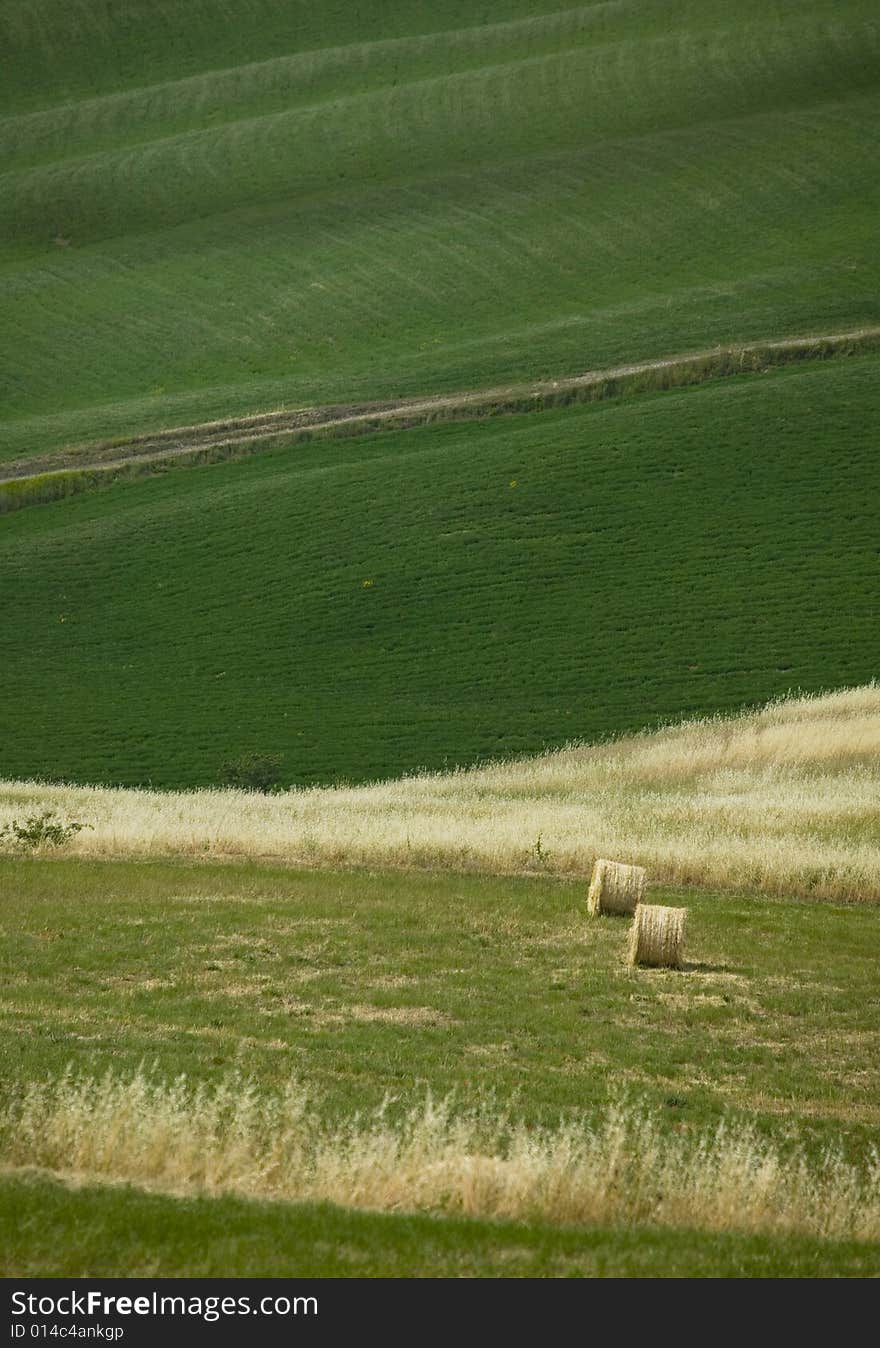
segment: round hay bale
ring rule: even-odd
[[[642,867],[597,858],[593,868],[587,901],[590,914],[631,914],[635,912],[644,892],[647,871]]]
[[[661,906],[640,904],[636,910],[629,938],[629,964],[656,967],[681,968],[684,948],[684,934],[687,909]]]

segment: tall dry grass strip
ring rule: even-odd
[[[52,808],[61,818],[90,824],[65,846],[70,855],[122,858],[262,859],[277,864],[337,867],[437,868],[490,873],[589,877],[596,857],[624,856],[649,870],[653,882],[832,900],[880,901],[880,838],[865,822],[875,818],[880,785],[880,685],[873,684],[828,695],[786,699],[741,716],[700,720],[595,746],[575,745],[543,756],[443,774],[427,774],[368,786],[301,790],[270,796],[234,790],[175,792],[70,786],[40,782],[0,782],[0,827]],[[542,856],[527,842],[542,837]],[[8,838],[0,848],[14,850]]]
[[[640,904],[636,910],[630,931],[628,956],[630,964],[654,967],[681,968],[683,962],[685,925],[687,910],[683,908]]]
[[[501,1118],[492,1110],[457,1115],[448,1103],[428,1100],[395,1123],[385,1109],[330,1125],[314,1109],[307,1093],[295,1080],[274,1095],[259,1094],[253,1084],[233,1075],[215,1087],[192,1086],[182,1077],[168,1085],[141,1071],[133,1077],[63,1078],[29,1086],[17,1101],[0,1110],[0,1165],[36,1167],[87,1180],[122,1181],[177,1194],[228,1192],[291,1201],[326,1201],[371,1210],[426,1211],[566,1223],[639,1223],[721,1230],[800,1233],[829,1238],[880,1240],[880,1157],[875,1152],[863,1166],[853,1165],[832,1149],[813,1157],[794,1142],[781,1147],[749,1128],[723,1125],[704,1134],[670,1133],[652,1113],[634,1105],[614,1104],[595,1127],[579,1120],[539,1129]]]
[[[646,879],[646,870],[642,867],[601,859],[597,859],[594,865],[587,898],[588,910],[591,915],[610,914],[624,915],[634,913],[643,896]]]

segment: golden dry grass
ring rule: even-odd
[[[86,1180],[124,1181],[174,1193],[232,1193],[287,1200],[322,1200],[373,1210],[429,1211],[571,1223],[627,1222],[868,1240],[880,1239],[880,1158],[875,1153],[863,1167],[852,1166],[831,1150],[812,1161],[795,1145],[784,1151],[747,1128],[722,1126],[704,1134],[665,1134],[653,1117],[634,1107],[614,1105],[595,1128],[575,1121],[548,1128],[529,1128],[485,1111],[460,1115],[447,1102],[426,1101],[398,1122],[390,1122],[385,1105],[370,1117],[357,1116],[334,1126],[324,1124],[296,1080],[271,1097],[234,1075],[215,1088],[192,1086],[182,1077],[169,1086],[140,1071],[134,1077],[62,1078],[26,1088],[21,1099],[0,1115],[0,1162],[6,1169],[35,1166]]]
[[[260,858],[307,866],[438,867],[499,873],[549,872],[588,876],[597,856],[620,857],[648,868],[650,882],[851,900],[880,900],[880,841],[876,805],[880,783],[880,685],[872,684],[827,695],[778,701],[750,714],[692,722],[598,746],[574,746],[535,758],[443,774],[417,776],[358,788],[301,790],[271,797],[226,789],[176,793],[9,782],[0,784],[0,826],[48,807],[91,826],[70,841],[70,854],[122,857]]]

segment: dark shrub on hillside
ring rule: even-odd
[[[220,770],[220,781],[223,786],[267,793],[280,788],[280,772],[282,757],[276,754],[247,754],[223,764]]]

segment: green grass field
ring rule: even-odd
[[[155,1059],[164,1074],[211,1080],[239,1065],[270,1087],[300,1073],[319,1093],[325,1113],[339,1116],[376,1107],[391,1092],[401,1108],[419,1102],[426,1088],[473,1106],[489,1087],[532,1123],[551,1123],[563,1110],[598,1110],[621,1085],[676,1122],[713,1126],[727,1110],[755,1115],[771,1131],[796,1121],[825,1141],[845,1122],[855,1148],[869,1145],[880,1119],[874,1056],[880,1029],[873,958],[880,908],[662,891],[651,900],[686,904],[691,909],[687,977],[666,971],[634,973],[624,965],[626,920],[585,918],[585,883],[431,874],[299,872],[279,868],[90,862],[8,857],[2,860],[4,953],[2,1075],[7,1082],[37,1079],[71,1064],[79,1071],[130,1070]]]
[[[222,762],[248,752],[283,754],[282,777],[288,783],[374,778],[615,733],[663,718],[732,708],[782,693],[864,682],[878,671],[878,636],[871,618],[877,561],[871,509],[878,482],[874,433],[880,402],[876,355],[846,357],[601,405],[278,449],[252,459],[128,483],[5,517],[0,534],[0,567],[13,618],[0,633],[0,731],[3,774],[169,787],[216,783]]]
[[[6,458],[71,443],[268,407],[473,387],[512,378],[553,377],[601,365],[734,341],[838,330],[878,321],[874,132],[878,108],[878,27],[870,0],[744,0],[734,15],[718,0],[573,6],[532,0],[477,9],[462,2],[315,6],[249,2],[247,23],[231,3],[65,6],[54,0],[4,6],[5,114],[0,120],[0,287],[4,416],[0,451]]]
[[[0,290],[2,294],[0,458],[13,459],[216,416],[317,403],[478,388],[753,339],[848,329],[878,322],[873,156],[879,29],[867,0],[759,3],[675,3],[438,5],[305,6],[250,0],[247,25],[230,2],[65,5],[10,3],[0,19],[9,68],[0,117]],[[614,406],[274,450],[257,462],[125,486],[3,520],[0,574],[13,618],[0,635],[3,774],[166,786],[213,784],[227,758],[279,752],[286,784],[361,780],[613,734],[671,717],[754,704],[779,693],[863,682],[878,671],[868,503],[875,485],[876,358],[857,357]]]
[[[364,1213],[324,1204],[285,1205],[230,1198],[178,1198],[115,1186],[78,1187],[73,1193],[62,1183],[36,1176],[0,1176],[0,1274],[4,1277],[122,1277],[133,1278],[218,1277],[338,1278],[463,1277],[720,1277],[757,1278],[876,1277],[878,1269],[877,1247],[858,1242],[827,1242],[808,1238],[623,1228],[566,1230],[542,1224]]]
[[[75,1074],[131,1073],[144,1061],[167,1081],[179,1073],[210,1085],[237,1069],[271,1092],[294,1073],[316,1092],[322,1117],[333,1125],[390,1097],[392,1119],[432,1094],[454,1094],[457,1110],[489,1101],[535,1127],[599,1114],[621,1090],[671,1138],[744,1122],[785,1146],[796,1138],[814,1158],[835,1144],[857,1165],[868,1158],[880,1111],[875,1066],[879,1028],[873,956],[880,910],[664,891],[651,896],[691,910],[686,971],[632,971],[624,963],[626,921],[586,918],[583,887],[552,880],[300,872],[253,867],[114,864],[26,858],[2,861],[4,960],[2,1071],[7,1091],[71,1067]],[[66,1188],[41,1177],[9,1174],[0,1185],[5,1277],[30,1273],[126,1275],[219,1273],[354,1276],[654,1275],[817,1276],[877,1272],[876,1244],[757,1233],[662,1231],[650,1225],[569,1229],[542,1223],[378,1216],[225,1198],[182,1199],[121,1189]]]
[[[0,11],[0,479],[0,512],[0,777],[177,788],[218,784],[224,763],[248,754],[279,755],[284,785],[363,782],[522,754],[876,678],[880,273],[876,132],[880,103],[880,23],[871,0],[616,1],[339,0],[6,0]],[[123,860],[95,797],[97,860],[0,843],[0,1276],[159,1276],[877,1276],[878,934],[869,761],[877,723],[869,688],[839,712],[808,706],[787,726],[698,728],[685,746],[648,744],[608,811],[571,817],[591,803],[573,761],[570,790],[527,765],[507,792],[566,814],[570,855],[592,860],[607,813],[617,854],[654,841],[651,901],[689,907],[685,969],[629,968],[625,921],[586,918],[583,882],[550,873],[559,817],[493,851],[494,812],[478,855],[516,856],[526,876],[273,867],[220,819],[231,796],[197,827],[145,803],[125,846],[161,852],[161,860]],[[523,412],[519,391],[465,418],[361,435],[283,438],[201,466],[132,462],[125,481],[94,473],[96,446],[215,419],[418,396],[488,392],[690,353],[703,363],[690,387],[603,389],[604,400]],[[334,794],[291,798],[328,814],[323,844],[265,824],[277,858],[329,856],[342,868],[372,854],[368,802],[334,835]],[[457,817],[426,797],[418,819],[435,857],[469,856],[462,829],[501,798],[477,784]],[[393,790],[385,865],[411,863],[407,782]],[[831,345],[737,364],[738,346],[837,336]],[[72,463],[89,489],[57,501],[33,474]],[[27,813],[42,788],[11,785],[8,808]],[[220,843],[256,861],[208,861]],[[660,886],[701,876],[719,890]],[[202,860],[165,855],[169,836]]]

